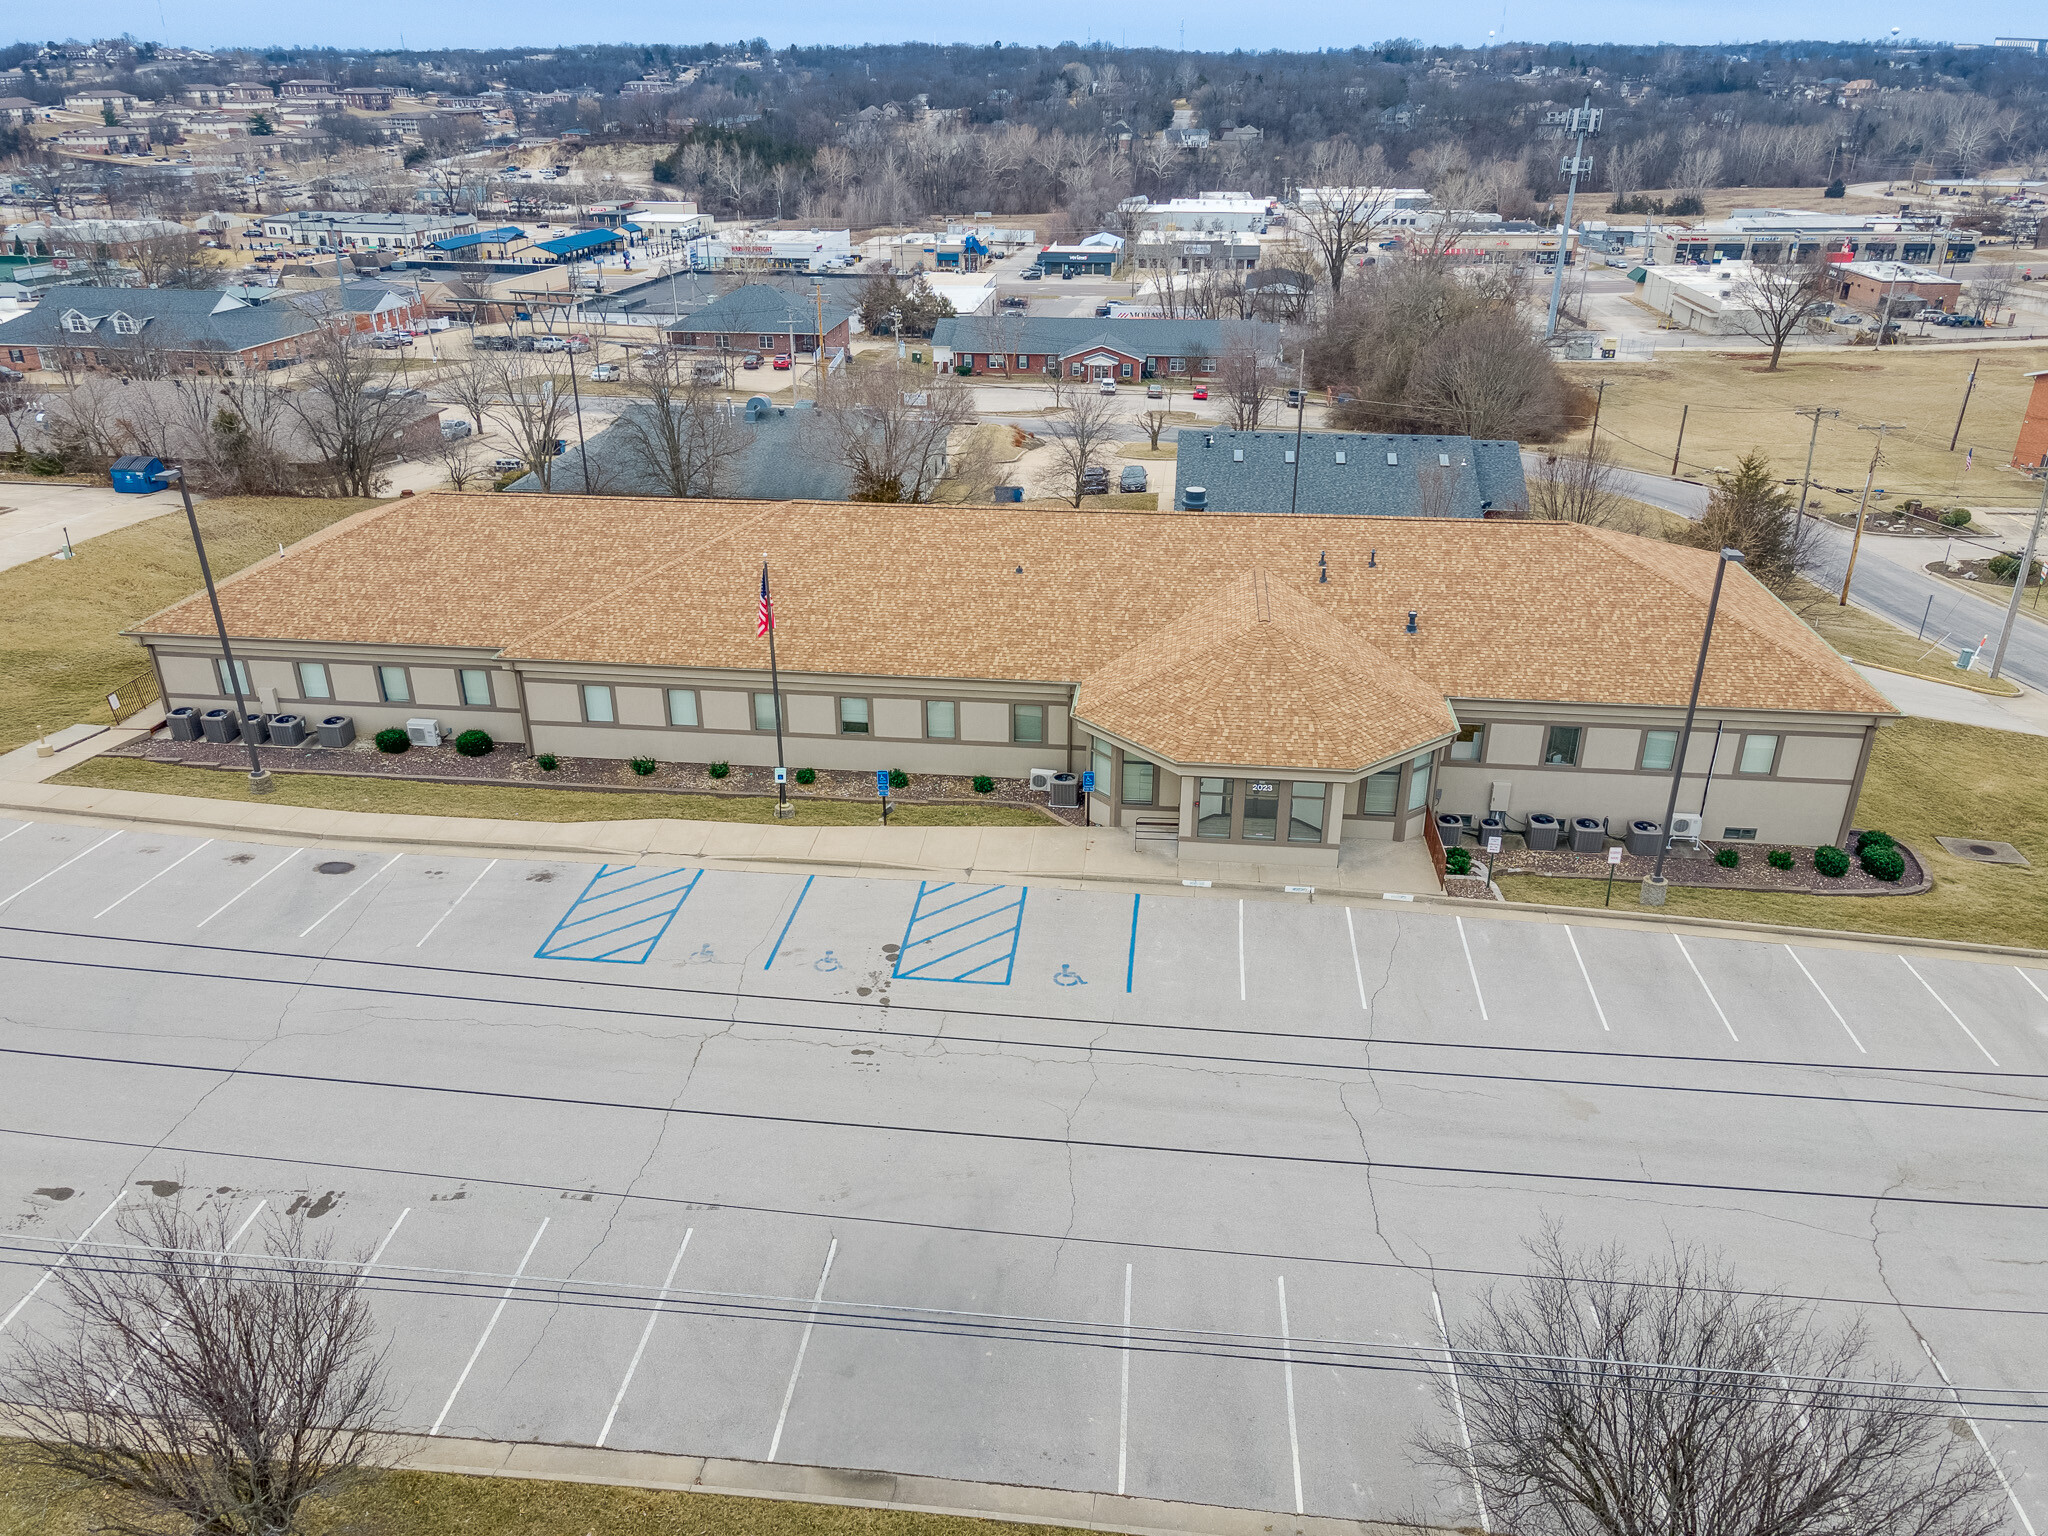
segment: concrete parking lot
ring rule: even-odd
[[[1443,1335],[1524,1264],[1520,1243],[1552,1219],[1572,1241],[1722,1247],[1748,1284],[1823,1298],[1831,1321],[1861,1310],[1881,1352],[1932,1382],[1945,1369],[2037,1527],[2044,1515],[2042,1088],[2048,1077],[2048,969],[1972,957],[1324,903],[309,849],[0,820],[0,1156],[8,1264],[0,1269],[0,1343],[55,1321],[45,1267],[71,1244],[109,1237],[119,1204],[182,1196],[250,1216],[299,1209],[365,1265],[407,1426],[425,1431],[904,1471],[1334,1515],[1474,1518],[1467,1492],[1416,1469],[1407,1439],[1433,1416]]]

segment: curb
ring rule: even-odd
[[[1142,1536],[1413,1536],[1436,1528],[1333,1517],[1289,1516],[1274,1512],[1072,1490],[950,1479],[873,1470],[832,1468],[550,1444],[401,1436],[399,1469],[431,1473],[578,1483],[792,1501],[824,1505],[995,1520]]]

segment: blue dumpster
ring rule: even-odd
[[[151,456],[137,455],[125,455],[116,459],[111,467],[110,477],[113,488],[119,493],[136,494],[149,494],[165,489],[164,482],[157,478],[165,470],[161,460]]]

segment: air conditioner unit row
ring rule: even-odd
[[[443,728],[437,720],[430,718],[414,718],[407,720],[405,727],[409,742],[414,745],[436,747],[441,744]]]

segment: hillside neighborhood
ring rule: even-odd
[[[543,1536],[740,1529],[761,1536],[1025,1536],[1028,1527],[1194,1536],[2037,1536],[2048,1516],[2039,1085],[2048,1078],[2048,132],[2048,38],[2002,35],[1968,8],[1858,41],[1646,43],[1619,13],[1589,42],[1358,40],[1294,49],[1204,12],[1169,47],[1039,16],[955,20],[1006,40],[410,46],[454,23],[372,11],[398,45],[201,46],[123,36],[0,45],[0,1057],[0,1532]]]

